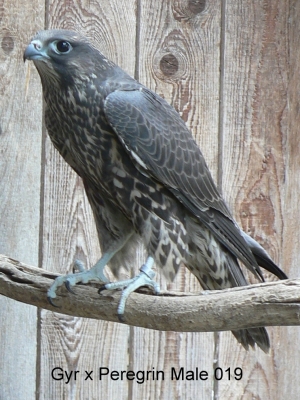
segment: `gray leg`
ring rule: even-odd
[[[152,287],[155,294],[159,294],[160,288],[158,284],[153,279],[156,273],[151,269],[154,263],[154,259],[152,257],[148,257],[145,264],[140,268],[140,273],[134,278],[117,282],[108,283],[102,288],[98,291],[100,292],[104,290],[113,290],[122,288],[123,289],[120,301],[117,309],[118,317],[121,322],[124,322],[124,314],[126,302],[130,294],[140,287],[144,286],[148,286]]]

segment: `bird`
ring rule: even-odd
[[[102,290],[123,289],[117,311],[120,321],[125,321],[126,301],[130,293],[143,286],[151,287],[155,295],[159,293],[159,285],[155,280],[154,263],[167,278],[173,281],[181,265],[185,266],[197,279],[204,290],[219,290],[248,285],[241,264],[250,270],[260,281],[264,281],[260,266],[282,279],[287,279],[286,275],[272,260],[262,246],[239,227],[213,180],[203,155],[187,126],[175,109],[160,96],[137,81],[109,59],[83,35],[73,31],[54,29],[39,31],[25,49],[23,59],[32,60],[40,76],[45,104],[45,123],[51,141],[63,158],[81,178],[94,215],[102,256],[92,268],[87,270],[77,261],[78,272],[57,277],[47,293],[48,299],[54,306],[57,288],[64,284],[69,291],[78,283],[87,283],[97,280],[103,283]],[[145,261],[135,278],[110,283],[104,273],[104,268],[108,265],[116,277],[121,266],[130,268],[131,256],[141,241],[146,251]],[[239,343],[246,349],[257,345],[267,353],[271,344],[265,327],[250,328],[232,331]]]

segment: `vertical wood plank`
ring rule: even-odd
[[[219,2],[213,1],[207,2],[204,8],[204,2],[195,3],[184,1],[166,1],[158,4],[152,1],[139,1],[139,47],[137,76],[140,81],[162,96],[176,108],[191,129],[205,156],[214,176],[217,177],[218,146],[219,72],[220,11]],[[164,370],[165,380],[149,381],[141,385],[132,385],[132,398],[141,398],[154,399],[211,398],[213,387],[212,373],[214,349],[214,337],[212,333],[198,333],[158,332],[132,327],[132,341],[133,345],[132,362],[133,370]],[[192,275],[182,268],[173,283],[166,282],[158,271],[157,279],[162,287],[174,290],[199,291],[200,287]],[[191,370],[196,371],[196,367],[209,372],[210,378],[206,381],[171,380],[171,369],[175,368],[177,373],[182,366],[185,371]],[[145,261],[141,257],[140,265]]]
[[[221,11],[220,2],[211,1],[202,9],[203,2],[176,1],[154,5],[150,2],[111,2],[91,3],[50,1],[47,16],[47,26],[80,30],[92,38],[103,52],[143,83],[155,90],[175,106],[192,130],[215,177],[217,177],[218,155],[222,149],[223,192],[243,229],[253,235],[287,271],[289,266],[291,276],[297,276],[299,256],[297,193],[298,186],[299,147],[295,132],[299,124],[297,67],[299,58],[297,23],[300,11],[296,1],[258,2],[254,0],[240,3],[227,0],[224,19],[226,32],[223,98],[223,116],[219,115],[219,83]],[[242,367],[244,375],[241,381],[223,379],[215,384],[211,378],[214,352],[213,334],[168,333],[128,327],[113,323],[91,321],[42,311],[41,318],[38,398],[147,398],[152,399],[211,398],[212,391],[222,399],[247,398],[281,399],[285,395],[298,394],[297,375],[299,355],[295,348],[299,334],[298,328],[271,328],[272,351],[268,357],[258,351],[247,353],[239,347],[230,333],[221,333],[219,365],[224,369]],[[100,255],[92,216],[80,181],[60,158],[46,137],[44,162],[43,247],[44,268],[61,272],[71,271],[73,260],[78,256],[90,267]],[[20,142],[14,138],[26,120],[32,132],[41,132],[41,101],[28,96],[28,103],[22,102],[20,120],[10,118],[10,113],[20,115],[15,102],[2,113],[0,141],[11,156],[5,164],[3,185],[0,213],[5,235],[0,235],[1,251],[30,263],[37,264],[37,249],[27,232],[28,220],[37,221],[39,198],[32,198],[32,192],[39,188],[39,170],[33,170],[41,154],[32,151],[31,134],[26,131],[27,139],[21,146],[28,146],[30,158],[20,157]],[[26,330],[20,345],[20,335],[9,327],[20,317],[13,316],[10,325],[0,332],[2,363],[1,391],[6,398],[15,398],[20,391],[20,398],[32,398],[34,383],[31,376],[24,375],[24,369],[35,364],[35,343],[27,338],[35,337],[35,311],[27,317],[28,306],[24,308],[21,330]],[[110,380],[98,381],[97,371],[100,366],[114,370],[164,370],[165,379],[151,380],[142,383]],[[210,373],[209,381],[170,381],[171,367],[188,370],[203,369]],[[189,272],[182,270],[174,283],[169,284],[160,278],[161,286],[179,290],[200,290],[198,285]],[[51,370],[58,366],[67,371],[80,370],[79,377],[68,384],[51,378]],[[0,313],[12,316],[17,306],[4,298],[5,305]],[[19,195],[25,188],[29,209],[19,208]],[[223,122],[223,148],[219,149],[218,126],[220,117]],[[11,43],[7,38],[4,42],[4,68],[11,59],[6,53]],[[36,73],[30,77],[30,91],[40,87]],[[31,19],[22,48],[28,42],[27,33],[42,27],[42,20],[36,28]],[[21,366],[24,380],[19,380],[17,390],[15,383],[16,366]],[[17,217],[19,226],[8,234],[6,227]],[[11,358],[17,344],[23,349],[15,363]],[[86,371],[94,370],[94,382],[84,381]],[[145,260],[140,251],[136,268]],[[12,141],[7,139],[4,131],[15,135]],[[17,184],[11,185],[11,176],[18,176]],[[1,24],[7,6],[0,9]],[[5,74],[4,87],[8,88],[9,76]],[[29,175],[31,184],[29,188],[24,185]],[[38,234],[38,221],[31,229]],[[25,95],[15,89],[11,92],[20,96]],[[139,40],[135,44],[137,22]],[[9,216],[8,209],[13,209],[13,216]],[[134,52],[138,46],[138,61]],[[34,146],[41,145],[35,138]],[[41,12],[37,8],[34,18]],[[16,168],[16,161],[23,167]]]
[[[299,73],[300,57],[299,42],[300,28],[299,24],[300,12],[300,2],[293,0],[287,3],[286,11],[287,25],[287,51],[289,56],[288,61],[287,109],[286,118],[287,133],[283,142],[284,148],[284,159],[285,175],[284,188],[282,201],[284,210],[281,246],[281,263],[287,270],[291,278],[299,278],[300,274],[300,231],[299,227],[300,213],[299,201],[300,187],[300,146],[299,137],[300,115],[299,111],[300,87]],[[276,342],[277,356],[275,361],[277,366],[277,381],[276,390],[278,399],[293,397],[298,398],[300,389],[299,379],[300,359],[300,350],[298,344],[300,340],[300,331],[299,327],[280,327],[275,330],[281,334],[276,337]]]
[[[23,51],[29,40],[28,32],[36,29],[43,20],[44,8],[42,1],[36,1],[34,13],[30,4],[25,4],[3,0],[0,6],[0,115],[0,252],[33,265],[38,265],[40,186],[41,115],[41,92],[38,79],[30,76],[30,66],[23,64]],[[31,399],[35,398],[36,358],[37,339],[36,335],[37,311],[35,307],[22,304],[1,296],[0,301],[0,317],[1,321],[0,338],[0,399],[11,399],[22,398]],[[29,89],[33,91],[34,97],[29,94]]]
[[[124,380],[113,381],[109,378],[99,381],[98,370],[101,366],[110,370],[126,370],[129,362],[128,355],[129,327],[123,325],[66,316],[43,310],[41,317],[40,399],[54,398],[83,399],[109,398],[128,399],[128,382]],[[54,149],[47,136],[45,146],[44,197],[43,218],[43,268],[64,273],[71,272],[74,260],[78,257],[90,268],[100,256],[99,244],[91,211],[81,181]],[[49,1],[47,13],[47,23],[49,28],[60,28],[77,30],[91,38],[102,52],[133,75],[135,64],[135,4],[134,0],[118,1],[88,2],[75,1],[71,2]],[[72,378],[68,384],[61,380],[56,380],[51,377],[51,372],[54,367],[59,367],[68,372],[79,370],[77,379]],[[93,381],[86,379],[85,371],[93,371]]]
[[[291,158],[288,153],[290,149],[286,146],[287,140],[297,133],[288,126],[289,114],[289,76],[291,69],[289,57],[288,34],[289,2],[284,0],[261,2],[253,0],[238,2],[227,0],[225,12],[225,49],[223,107],[224,105],[223,148],[223,193],[234,212],[235,217],[243,230],[260,242],[273,258],[289,274],[289,263],[285,254],[284,243],[286,239],[285,219],[287,199],[286,192],[290,190],[286,177],[290,174],[287,160]],[[272,399],[281,399],[281,386],[290,388],[291,377],[285,383],[277,378],[285,373],[286,366],[278,369],[281,357],[280,347],[286,352],[285,328],[268,328],[271,342],[270,355],[265,355],[260,349],[246,353],[241,347],[237,347],[233,337],[228,333],[221,334],[219,366],[233,370],[237,366],[243,369],[243,377],[241,381],[222,379],[219,383],[219,396],[223,399],[257,398]],[[287,357],[295,357],[291,346]],[[265,274],[267,280],[275,279],[269,274]],[[237,350],[232,352],[233,345]]]

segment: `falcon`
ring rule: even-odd
[[[216,290],[248,285],[239,263],[244,264],[259,280],[264,281],[259,265],[282,279],[287,278],[258,243],[240,229],[216,187],[204,158],[191,133],[177,112],[161,97],[138,82],[107,58],[81,34],[65,30],[46,30],[38,33],[24,51],[24,60],[32,60],[41,78],[45,103],[45,123],[52,142],[61,155],[82,179],[93,213],[103,257],[89,270],[84,270],[78,261],[79,272],[58,277],[48,291],[48,299],[54,306],[57,288],[64,284],[70,292],[76,283],[86,283],[96,280],[103,282],[105,290],[122,289],[122,296],[117,310],[120,320],[124,319],[125,304],[129,294],[142,286],[150,286],[156,294],[160,288],[153,279],[155,274],[152,267],[155,263],[167,278],[173,280],[181,264],[186,266],[197,279],[204,290]],[[132,279],[110,283],[104,273],[105,266],[109,265],[116,277],[121,266],[130,268],[131,255],[139,242],[143,242],[147,255],[138,275]],[[264,327],[233,330],[234,337],[246,348],[257,345],[267,353],[270,346],[268,335]]]

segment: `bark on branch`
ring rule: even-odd
[[[300,325],[300,279],[296,279],[255,285],[221,291],[207,292],[196,294],[164,292],[159,296],[150,295],[142,293],[132,293],[127,302],[125,314],[126,323],[130,325],[159,330],[170,331],[206,332],[211,331],[232,330],[250,327],[278,325]],[[46,293],[57,274],[33,267],[0,255],[0,293],[15,300],[60,313],[76,316],[118,322],[116,312],[121,293],[104,291],[100,296],[97,289],[100,285],[77,285],[74,289],[76,295],[69,293],[64,286],[58,290],[56,303],[60,308],[55,308],[48,303]]]

